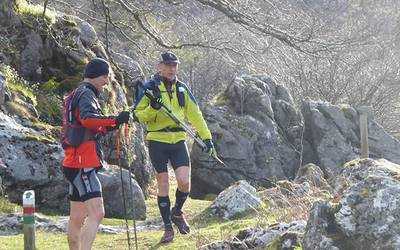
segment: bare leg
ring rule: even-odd
[[[81,244],[81,250],[90,250],[95,239],[97,233],[98,227],[100,223],[104,217],[104,212],[105,214],[104,208],[103,201],[102,197],[96,197],[85,201],[86,208],[88,212],[88,216],[86,220],[85,224],[82,229],[81,236],[82,241]]]
[[[189,193],[190,191],[190,168],[187,166],[180,166],[182,167],[178,167],[175,171],[176,181],[177,179],[178,190],[185,193]]]
[[[87,215],[86,205],[82,202],[71,201],[70,204],[70,214],[67,232],[68,238],[69,249],[72,250],[79,250],[80,248],[80,244],[81,238],[80,240],[81,229]]]

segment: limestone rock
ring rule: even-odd
[[[195,198],[201,198],[208,193],[219,193],[237,180],[246,180],[253,186],[271,187],[274,180],[294,178],[299,166],[299,157],[300,140],[295,139],[302,129],[303,124],[301,114],[296,109],[290,95],[284,87],[275,83],[269,78],[265,76],[250,76],[244,75],[233,82],[218,99],[216,105],[209,106],[204,112],[207,123],[213,135],[213,140],[219,157],[227,163],[228,167],[221,166],[216,162],[211,160],[208,155],[203,153],[198,146],[194,146],[191,153],[192,165],[192,187],[191,196]]]
[[[337,179],[335,189],[337,192],[337,205],[326,202],[317,202],[311,211],[304,238],[302,249],[400,249],[400,227],[398,223],[400,216],[400,207],[396,205],[400,203],[400,166],[389,162],[385,160],[373,160],[368,159],[349,162],[344,167],[343,173]]]
[[[239,214],[247,211],[251,211],[255,209],[261,205],[261,201],[256,192],[255,188],[251,186],[245,181],[241,180],[220,193],[213,203],[209,206],[210,215],[220,217],[225,219],[229,219]]]
[[[7,84],[5,76],[0,72],[0,106],[4,104],[6,100],[7,101],[11,99],[10,98],[11,96],[7,86]]]
[[[332,178],[342,171],[340,168],[345,162],[358,158],[360,154],[359,115],[355,109],[347,105],[333,105],[326,102],[306,100],[303,103],[302,111],[305,122],[305,126],[304,139],[310,147],[308,151],[302,155],[305,160],[304,164],[311,162],[319,166],[323,171],[325,176]],[[400,153],[398,149],[400,145],[399,141],[385,132],[383,128],[371,118],[368,120],[370,157],[375,159],[384,158],[396,163],[400,163]]]
[[[244,249],[294,249],[294,247],[300,246],[301,239],[301,235],[304,231],[306,222],[304,221],[294,221],[290,223],[280,223],[272,225],[264,229],[262,228],[250,229],[242,230],[235,236],[233,241],[226,241],[216,242],[200,247],[200,250],[209,250]]]

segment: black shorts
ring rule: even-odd
[[[167,172],[168,160],[170,163],[175,171],[178,167],[185,166],[189,166],[190,160],[188,150],[185,141],[181,141],[175,144],[166,143],[155,141],[149,141],[148,145],[150,158],[153,166],[157,173]]]
[[[97,197],[102,197],[102,189],[101,184],[97,176],[97,169],[93,168],[84,168],[80,169],[70,168],[63,167],[63,171],[65,176],[68,181],[69,185],[69,197],[71,201],[81,201],[81,202]]]

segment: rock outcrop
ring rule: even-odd
[[[313,163],[319,166],[327,177],[333,177],[341,172],[341,167],[346,162],[358,158],[360,154],[360,137],[359,114],[357,110],[347,105],[335,105],[325,102],[308,100],[303,103],[302,112],[304,117],[305,125],[304,139],[307,150],[305,150],[303,155],[304,163]],[[383,128],[371,118],[368,121],[370,157],[375,159],[384,158],[396,163],[400,163],[400,142],[396,139],[385,132]]]
[[[0,3],[0,17],[8,17],[16,20],[5,21],[1,18],[0,38],[5,40],[0,44],[13,45],[5,48],[0,47],[0,63],[11,64],[18,74],[14,79],[7,79],[13,82],[17,80],[17,84],[33,92],[38,105],[15,90],[8,91],[6,80],[0,76],[0,109],[9,116],[17,115],[22,121],[18,123],[32,127],[31,116],[34,122],[45,122],[54,125],[60,125],[60,117],[53,117],[46,113],[50,107],[51,112],[57,112],[62,106],[61,99],[82,80],[82,76],[85,65],[89,60],[95,57],[100,57],[111,60],[108,56],[94,28],[87,22],[77,17],[56,12],[54,18],[38,18],[29,13],[18,11],[18,4],[24,5],[24,8],[29,9],[29,4],[24,1],[7,0]],[[117,80],[108,85],[100,97],[100,105],[109,113],[117,113],[125,108],[128,104],[124,82],[124,77],[118,77],[121,73],[136,78],[142,75],[140,66],[133,59],[114,52],[119,68],[112,66],[116,75]],[[130,129],[132,141],[129,147],[132,172],[137,174],[136,178],[145,193],[152,175],[152,170],[149,163],[147,154],[143,153],[142,147],[144,143],[143,136],[138,134],[141,128],[136,130]],[[106,159],[110,164],[117,164],[115,149],[115,134],[111,133],[103,142]],[[29,147],[39,147],[26,149],[39,159],[33,164],[39,164],[40,159],[45,160],[49,157],[53,157],[51,151],[47,152],[40,142],[35,146],[29,141]],[[37,92],[31,87],[38,82],[49,83],[50,90],[46,89],[42,92]],[[41,167],[31,167],[32,171],[55,172],[44,167],[45,165],[54,168],[59,165],[59,161],[54,163],[52,167],[45,162]],[[9,150],[20,147],[19,140],[10,140]],[[30,133],[36,137],[47,137],[29,129],[23,129],[22,133]],[[53,129],[52,138],[59,138],[59,129]],[[51,144],[56,148],[57,154],[61,153],[59,146],[54,140]],[[123,154],[123,167],[127,168],[127,154]],[[9,157],[8,152],[2,151],[0,155],[0,159]],[[27,160],[21,168],[21,172],[31,163]],[[18,114],[15,110],[20,108],[24,111]],[[7,179],[3,177],[3,182],[7,183]],[[28,135],[28,141],[33,137]],[[12,40],[17,36],[19,40]],[[8,187],[6,190],[11,191]],[[6,33],[2,33],[6,29]]]
[[[397,205],[400,201],[400,166],[385,160],[376,160],[367,159],[351,161],[344,165],[344,169],[340,176],[335,180],[336,200],[337,203],[322,201],[315,203],[311,210],[304,237],[303,245],[303,249],[400,249],[400,227],[398,222],[400,218],[400,207]]]
[[[354,108],[347,105],[333,105],[327,102],[307,100],[303,102],[301,113],[297,110],[287,89],[265,76],[243,76],[237,79],[209,106],[204,111],[206,120],[213,135],[213,140],[220,158],[226,162],[228,167],[224,167],[212,160],[195,145],[192,151],[192,187],[191,196],[195,198],[202,198],[208,193],[218,193],[236,181],[242,179],[247,181],[254,186],[271,187],[273,182],[286,179],[293,180],[300,166],[310,163],[320,166],[322,172],[315,173],[328,179],[333,178],[341,172],[341,166],[346,162],[358,158],[360,154],[359,112]],[[368,120],[370,157],[375,159],[384,158],[396,163],[400,163],[400,142],[385,132],[382,127],[370,116]],[[326,190],[331,189],[327,183],[315,183],[319,186],[323,185]]]
[[[263,76],[244,76],[236,79],[217,100],[215,104],[210,106],[204,111],[205,117],[211,130],[217,151],[221,159],[227,163],[228,167],[224,167],[213,161],[196,146],[191,151],[192,164],[192,186],[191,197],[200,198],[209,193],[218,193],[238,180],[246,180],[253,186],[259,186],[270,187],[272,180],[294,178],[300,163],[299,150],[301,146],[299,138],[303,127],[303,122],[300,112],[296,110],[292,99],[286,88],[273,82],[270,78]]]
[[[62,173],[60,163],[63,157],[63,151],[59,144],[48,139],[46,135],[35,130],[23,126],[10,117],[0,111],[0,146],[0,175],[2,179],[2,183],[10,201],[17,203],[21,203],[23,191],[32,189],[35,190],[37,206],[39,208],[43,207],[56,209],[62,212],[67,212],[69,207],[67,197],[68,189],[68,185]],[[102,182],[103,192],[105,199],[106,216],[123,218],[124,214],[122,203],[122,192],[120,188],[121,184],[119,170],[114,166],[107,166],[98,174]],[[128,214],[130,217],[134,216],[138,219],[144,219],[146,213],[143,193],[136,180],[132,179],[132,189],[128,188],[130,183],[127,169],[123,172],[128,208]]]
[[[255,188],[250,185],[245,181],[239,181],[234,184],[225,190],[220,193],[207,210],[208,216],[212,216],[221,218],[226,219],[230,219],[242,213],[250,211],[255,211],[262,203],[256,192]]]
[[[240,231],[234,238],[236,240],[230,241],[224,241],[216,242],[203,246],[198,249],[203,250],[218,250],[249,249],[295,249],[295,247],[299,247],[301,242],[301,235],[304,231],[305,225],[305,221],[295,221],[291,223],[279,223],[268,227],[264,229],[249,229]]]

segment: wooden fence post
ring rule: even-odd
[[[33,190],[29,190],[24,192],[23,197],[23,222],[24,242],[24,250],[35,250],[35,194]]]
[[[369,156],[368,136],[368,113],[370,112],[371,108],[368,106],[362,106],[358,108],[358,110],[360,114],[360,127],[361,147],[361,159],[368,158]]]

